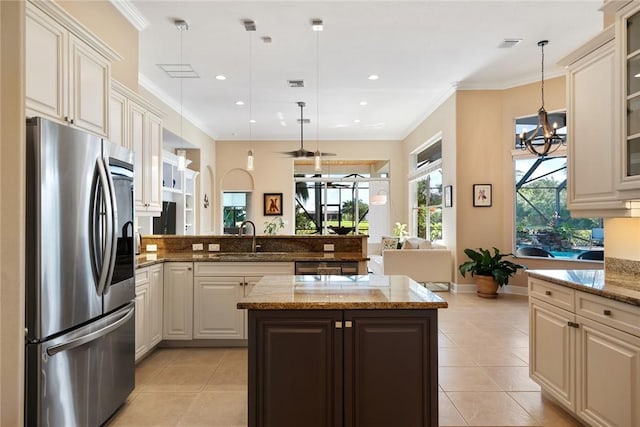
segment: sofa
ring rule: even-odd
[[[406,275],[418,282],[439,282],[450,283],[452,279],[452,256],[451,251],[441,244],[433,243],[417,238],[409,238],[404,241],[400,249],[390,249],[388,245],[382,250],[384,239],[382,243],[369,243],[368,249],[369,263],[369,270],[372,274],[387,275]]]

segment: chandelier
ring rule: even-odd
[[[558,149],[560,145],[566,145],[565,139],[557,134],[557,122],[550,126],[548,122],[548,114],[544,107],[544,46],[548,44],[548,40],[542,40],[537,43],[541,48],[541,96],[542,104],[538,112],[538,116],[537,127],[531,133],[523,130],[519,137],[521,149],[526,149],[530,152],[540,157],[544,157]]]

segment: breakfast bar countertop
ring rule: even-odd
[[[640,306],[640,281],[632,276],[622,275],[605,274],[605,270],[590,270],[532,270],[528,271],[529,276],[538,279],[573,288],[577,290],[586,292],[633,305]]]
[[[240,300],[236,307],[243,309],[268,310],[313,310],[324,309],[328,310],[359,309],[430,309],[447,308],[447,301],[406,276],[390,276],[370,275],[348,276],[314,275],[296,276],[266,276],[262,278],[248,296]]]
[[[270,262],[323,261],[354,262],[360,262],[367,261],[368,257],[364,256],[360,253],[350,252],[241,252],[176,252],[160,251],[162,252],[145,253],[136,256],[137,268],[147,267],[154,264],[165,262]]]

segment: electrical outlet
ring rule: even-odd
[[[157,250],[157,244],[147,244],[146,247],[146,251],[149,252],[156,252]]]
[[[324,244],[324,251],[326,252],[330,252],[334,251],[334,244]]]
[[[202,251],[203,249],[203,244],[201,243],[196,243],[192,244],[192,250],[195,251]]]
[[[208,251],[213,252],[219,252],[220,250],[220,244],[208,244]]]

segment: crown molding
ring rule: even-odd
[[[113,6],[135,27],[139,32],[145,30],[150,24],[148,20],[142,14],[129,0],[110,0]]]

